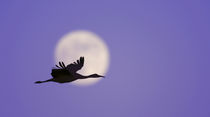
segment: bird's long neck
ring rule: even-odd
[[[93,74],[85,76],[80,74],[75,73],[77,74],[74,74],[74,77],[78,79],[82,79],[91,78],[95,78],[104,77],[99,75]]]
[[[84,76],[84,78],[94,78],[94,74],[92,74],[90,75]]]

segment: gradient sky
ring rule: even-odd
[[[3,117],[210,117],[210,110],[210,48],[210,4],[209,0],[105,0],[101,1],[97,0],[26,0],[0,0],[0,40],[1,66],[0,71],[1,75],[0,96],[0,116]],[[68,32],[82,29],[94,32],[104,39],[108,46],[111,54],[111,60],[110,67],[105,79],[94,85],[87,87],[80,87],[70,84],[61,84],[51,83],[35,85],[34,81],[51,78],[50,74],[52,66],[54,66],[54,53],[55,45],[62,36]]]

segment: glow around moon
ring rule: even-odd
[[[96,73],[104,76],[108,69],[109,63],[109,52],[107,47],[104,41],[97,35],[90,31],[78,30],[79,31],[75,31],[68,33],[61,38],[58,42],[56,46],[55,53],[55,61],[56,65],[59,61],[63,61],[66,65],[75,61],[79,59],[80,56],[84,56],[85,60],[84,65],[82,69],[77,72],[84,75],[87,75],[95,73]],[[93,84],[99,81],[102,78],[91,78],[87,79],[77,80],[71,83],[82,86],[89,85]]]

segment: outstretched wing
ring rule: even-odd
[[[74,73],[75,73],[83,67],[84,63],[84,57],[80,57],[79,61],[78,59],[77,62],[72,63],[68,65],[67,66],[66,68],[69,72]]]
[[[58,68],[61,69],[65,69],[66,67],[64,63],[63,62],[59,62],[59,67],[58,65],[54,65]]]

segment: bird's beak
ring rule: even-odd
[[[103,76],[99,75],[99,77],[105,78],[105,76]]]

